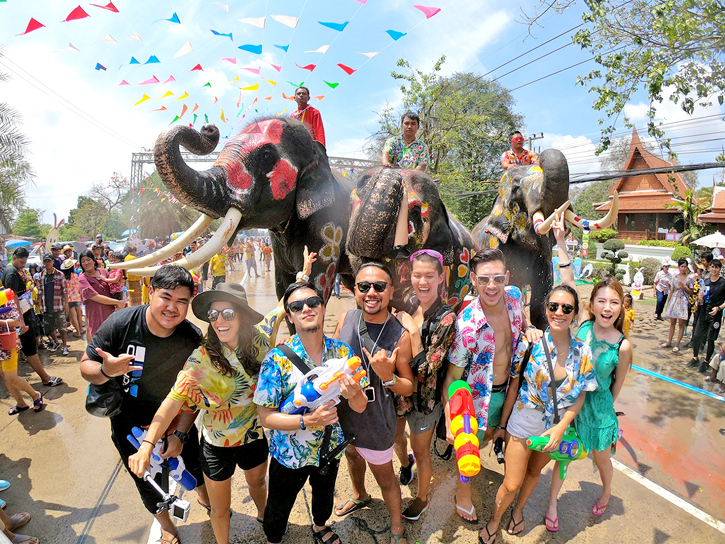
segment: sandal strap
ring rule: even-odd
[[[322,530],[318,531],[314,531],[314,525],[311,528],[313,535],[316,541],[326,544],[330,544],[336,542],[341,542],[340,538],[329,526],[325,526]],[[326,539],[323,537],[331,533],[330,537]]]

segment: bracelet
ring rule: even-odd
[[[300,430],[306,430],[306,427],[304,423],[303,414],[300,414]]]
[[[566,268],[570,266],[571,266],[571,262],[566,262],[568,263],[559,263],[559,268]]]
[[[496,428],[494,429],[501,430],[505,430],[505,426],[498,425],[494,427]]]
[[[144,440],[141,441],[144,443],[146,443],[151,445],[155,447],[155,444],[149,441],[144,439]]]
[[[103,364],[101,364],[100,369],[101,374],[108,379],[112,379],[113,377],[106,374],[103,369]]]
[[[301,279],[304,282],[308,282],[310,277],[302,272],[298,272],[296,276],[296,280],[298,283]]]

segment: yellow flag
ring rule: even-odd
[[[178,101],[189,97],[188,93],[186,92],[184,92],[184,94],[180,96],[180,97],[176,99]],[[171,92],[169,91],[166,93],[168,94]],[[166,96],[165,94],[164,96]]]
[[[143,94],[142,98],[132,106],[136,106],[148,100],[149,100],[149,96],[148,96],[145,94]]]
[[[163,96],[158,99],[159,100],[160,100],[169,96],[173,96],[174,94],[173,92],[169,91],[167,91]]]
[[[242,91],[250,91],[257,90],[259,89],[259,85],[258,83],[253,85],[241,88]]]

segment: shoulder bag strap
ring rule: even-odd
[[[362,344],[361,348],[363,347],[367,350],[370,355],[374,355],[374,344],[369,334],[366,324],[365,320],[360,316],[359,321],[358,331],[360,339]],[[364,359],[364,352],[360,354]]]
[[[535,343],[530,343],[524,355],[519,373],[518,391],[520,391],[523,382],[525,378],[524,375],[526,369]]]
[[[554,406],[554,424],[558,424],[560,420],[558,410],[558,404],[556,392],[556,388],[554,374],[554,369],[550,355],[547,341],[545,335],[541,337],[542,339],[544,350],[550,375],[550,384],[552,391],[552,395]]]

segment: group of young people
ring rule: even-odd
[[[552,452],[572,424],[591,453],[602,477],[603,490],[590,511],[603,516],[610,500],[612,475],[611,453],[619,434],[614,404],[631,362],[631,346],[622,334],[624,293],[616,279],[606,279],[594,287],[588,309],[579,302],[565,248],[563,218],[553,226],[558,243],[563,284],[552,289],[545,302],[548,325],[543,332],[528,324],[519,288],[509,285],[505,258],[499,249],[482,249],[471,260],[471,278],[479,295],[458,315],[440,299],[445,278],[442,255],[426,248],[410,256],[414,305],[405,312],[391,309],[395,281],[385,263],[362,262],[355,279],[354,293],[357,308],[341,314],[332,338],[324,334],[325,300],[308,278],[316,254],[305,254],[305,267],[274,310],[264,317],[249,306],[243,286],[224,282],[194,297],[191,275],[178,266],[162,266],[151,281],[150,304],[116,312],[97,330],[81,362],[82,375],[94,385],[117,379],[124,392],[121,413],[111,418],[112,440],[137,485],[144,504],[161,524],[163,544],[180,542],[169,512],[157,512],[158,495],[143,478],[158,440],[165,440],[165,456],[181,456],[189,472],[197,479],[198,502],[208,511],[217,543],[229,543],[232,474],[241,467],[268,542],[281,543],[297,495],[308,480],[311,486],[312,534],[316,542],[335,544],[342,541],[328,524],[333,511],[341,517],[368,506],[373,499],[364,482],[368,467],[377,483],[391,519],[391,543],[406,543],[403,519],[418,521],[429,507],[432,466],[430,447],[437,423],[443,416],[450,438],[447,386],[458,378],[471,384],[481,448],[491,439],[505,438],[505,476],[479,537],[483,544],[494,542],[505,512],[519,493],[506,530],[513,535],[524,530],[523,508]],[[283,413],[279,408],[307,372],[332,359],[353,357],[360,357],[367,374],[360,382],[342,377],[339,404],[328,403],[300,416]],[[457,514],[467,521],[479,522],[469,485],[460,483],[453,498]],[[336,505],[333,500],[341,456],[345,455],[353,493]],[[544,514],[547,530],[558,531],[557,497],[562,483],[554,469],[549,507]],[[400,485],[411,483],[413,462],[418,465],[418,489],[414,500],[403,511]],[[551,440],[543,453],[530,450],[525,444],[529,436],[548,436]],[[125,439],[134,426],[149,428],[139,450]],[[277,330],[286,316],[297,334],[277,345]],[[189,306],[198,318],[210,323],[206,336],[185,319]],[[198,411],[202,411],[200,433],[193,424]],[[396,476],[392,456],[397,455],[402,466]],[[410,428],[411,457],[405,435],[406,425]]]

